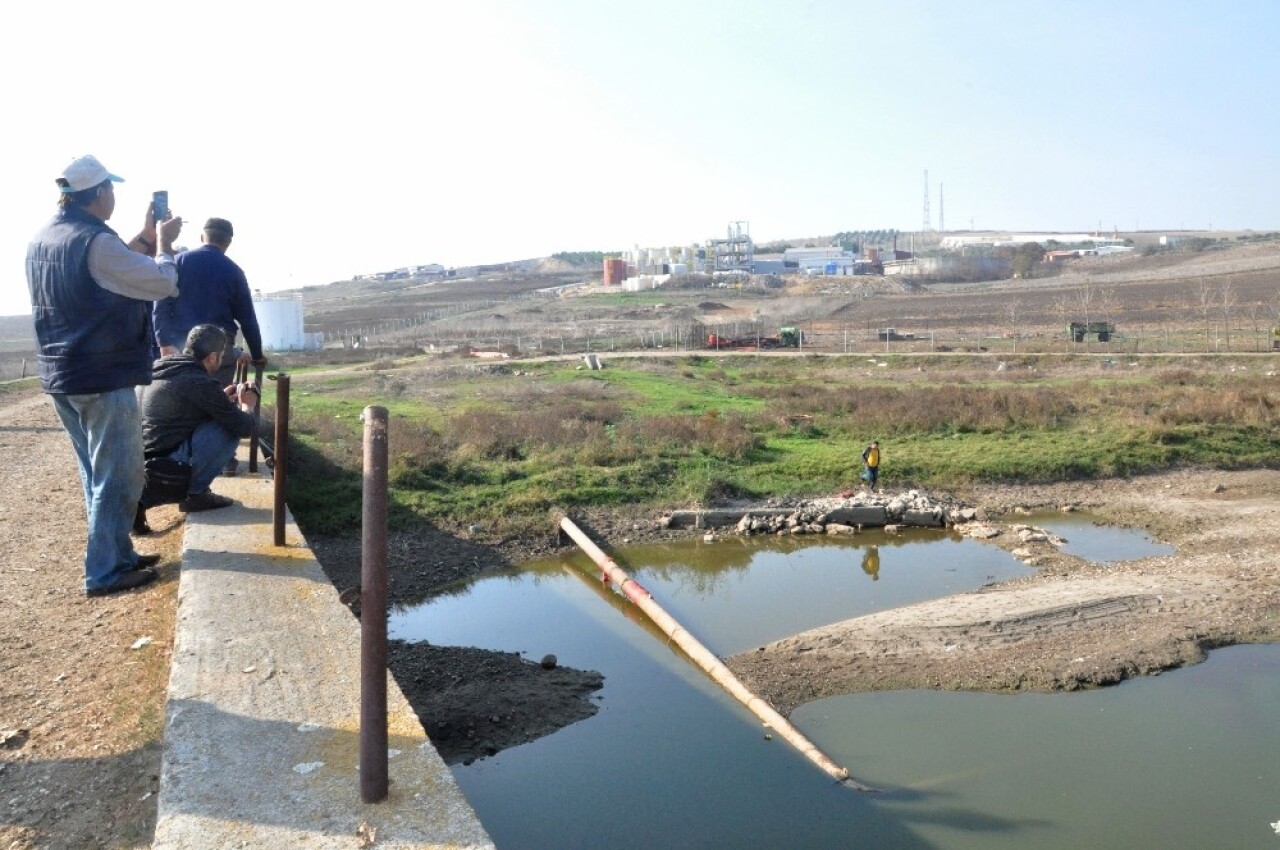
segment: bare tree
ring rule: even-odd
[[[1216,294],[1212,283],[1207,280],[1202,280],[1196,286],[1195,294],[1197,299],[1196,305],[1204,319],[1206,335],[1206,349],[1209,349],[1209,342],[1212,336],[1212,327],[1210,317],[1214,307]]]
[[[1113,328],[1116,314],[1120,307],[1119,299],[1114,289],[1110,287],[1098,287],[1096,297],[1097,311],[1108,325]]]
[[[1263,303],[1256,301],[1248,303],[1248,315],[1250,319],[1252,328],[1252,334],[1254,341],[1254,350],[1258,351],[1258,341],[1260,334],[1260,320],[1264,314]]]
[[[1238,295],[1231,280],[1227,279],[1220,286],[1218,305],[1222,317],[1225,341],[1227,350],[1231,351],[1231,315],[1234,308],[1238,306]]]
[[[1080,318],[1085,327],[1084,339],[1087,352],[1089,349],[1089,339],[1090,317],[1091,311],[1095,304],[1098,292],[1096,287],[1090,283],[1086,282],[1081,284],[1075,296],[1075,301],[1081,315]]]
[[[1003,311],[1008,321],[1010,331],[1013,341],[1013,353],[1017,354],[1017,344],[1020,334],[1019,318],[1022,305],[1020,300],[1016,298],[1010,298],[1003,306]]]
[[[1055,301],[1053,305],[1053,312],[1059,319],[1061,328],[1064,335],[1064,351],[1069,351],[1071,342],[1073,338],[1070,329],[1073,311],[1073,303],[1070,293],[1064,291]]]

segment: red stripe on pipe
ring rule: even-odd
[[[625,596],[633,602],[638,604],[642,600],[651,598],[651,594],[642,586],[637,582],[631,580],[624,585],[622,589]]]

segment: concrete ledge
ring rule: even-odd
[[[493,848],[493,844],[393,679],[388,680],[390,795],[385,803],[362,804],[359,789],[359,624],[345,608],[289,516],[284,547],[272,546],[272,482],[256,477],[217,478],[214,489],[241,502],[234,507],[187,515],[154,850],[221,850],[225,848]],[[377,829],[376,843],[363,844],[357,830]]]
[[[881,527],[889,523],[887,509],[880,506],[852,506],[832,510],[829,514],[829,520],[841,524],[854,526]]]
[[[909,526],[926,527],[940,527],[944,525],[944,519],[941,511],[919,511],[909,510],[904,512],[902,520],[903,525]]]
[[[786,516],[794,512],[794,508],[757,508],[751,510],[743,509],[674,510],[670,513],[667,522],[668,528],[717,528],[736,524],[748,513],[754,517]]]

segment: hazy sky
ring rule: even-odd
[[[923,222],[924,170],[930,174],[932,224],[938,227],[943,185],[946,229],[1280,228],[1280,177],[1277,172],[1280,5],[1272,0],[1076,2],[1030,0],[827,2],[733,0],[467,0],[463,2],[213,3],[69,2],[23,4],[0,31],[1,100],[13,173],[0,215],[0,246],[8,259],[0,315],[27,312],[24,247],[57,202],[53,179],[74,156],[91,152],[122,177],[113,224],[126,238],[138,231],[152,189],[169,189],[173,211],[191,222],[180,242],[197,245],[199,225],[210,215],[231,218],[238,233],[231,252],[256,288],[277,291],[415,263],[460,265],[544,256],[557,251],[686,244],[724,234],[729,221],[744,220],[757,242],[861,229],[919,230]]]

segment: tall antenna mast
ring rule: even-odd
[[[931,229],[930,200],[928,170],[924,169],[924,176],[923,215],[922,233],[928,233]]]
[[[939,187],[939,226],[938,228],[940,232],[945,232],[945,217],[944,194],[944,182],[940,182]]]

